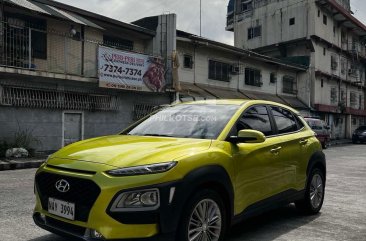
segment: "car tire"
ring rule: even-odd
[[[177,235],[177,240],[182,241],[209,240],[216,241],[220,241],[224,240],[225,235],[227,227],[226,210],[223,202],[220,196],[216,192],[206,189],[196,193],[187,203],[181,216],[181,220],[178,228]],[[210,235],[211,240],[206,236]],[[206,215],[208,211],[211,214]],[[204,208],[206,211],[203,211]]]
[[[303,199],[296,202],[295,203],[297,209],[305,214],[313,215],[319,213],[322,207],[324,201],[325,191],[325,179],[324,174],[320,169],[314,168],[311,172],[308,179],[305,192],[305,195]]]

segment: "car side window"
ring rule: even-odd
[[[294,132],[298,130],[298,125],[295,117],[292,113],[292,112],[283,108],[277,107],[272,106],[271,108],[274,119],[277,126],[278,132],[280,134],[282,134]]]
[[[261,132],[265,135],[268,136],[273,135],[270,119],[267,109],[265,106],[255,106],[245,111],[245,112],[241,118],[239,120],[236,125],[236,128],[237,132],[241,130],[247,129],[256,130]]]

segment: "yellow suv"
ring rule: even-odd
[[[199,240],[223,240],[227,230],[231,225],[256,214],[278,206],[294,202],[299,209],[309,214],[314,214],[320,211],[323,203],[326,173],[326,161],[319,142],[303,118],[294,110],[286,106],[272,102],[248,100],[214,100],[174,105],[156,112],[134,124],[118,135],[103,137],[82,141],[68,146],[55,153],[38,170],[35,177],[36,204],[33,217],[37,225],[54,233],[89,240],[141,239],[194,241]]]

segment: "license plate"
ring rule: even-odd
[[[67,202],[53,198],[49,198],[48,201],[48,212],[51,214],[61,217],[71,220],[74,220],[75,218],[75,204],[73,203]]]

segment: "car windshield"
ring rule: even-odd
[[[209,139],[216,139],[236,111],[238,110],[239,106],[235,105],[193,104],[191,105],[185,104],[175,106],[166,108],[154,114],[145,120],[121,134],[141,136],[154,136],[173,137],[186,138]]]

